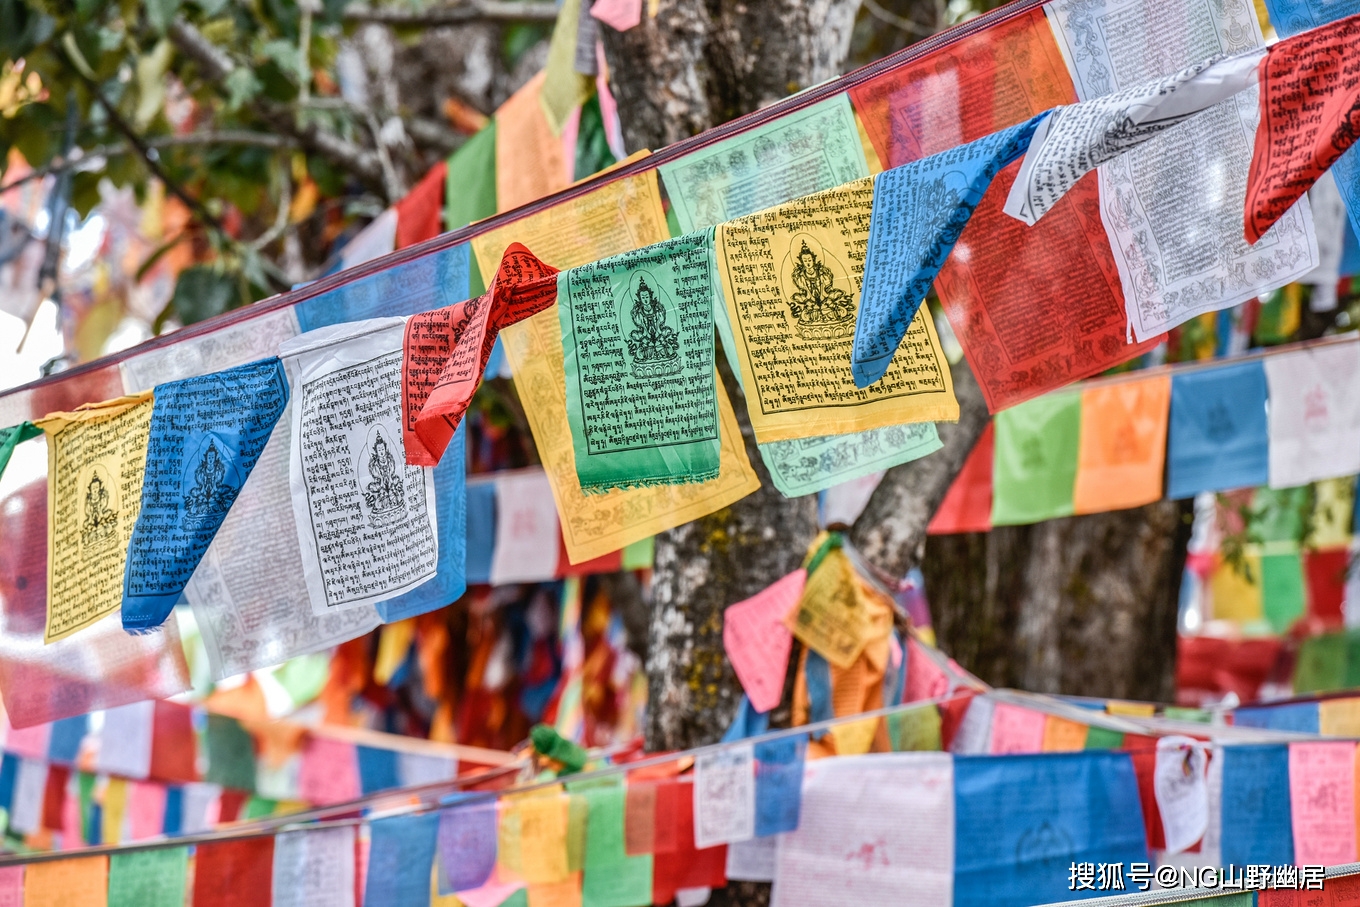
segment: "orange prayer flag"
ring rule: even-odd
[[[1081,428],[1078,471],[1075,485],[1074,510],[1079,514],[1131,508],[1161,499],[1171,384],[1169,375],[1162,375],[1083,390]]]
[[[1051,715],[1046,716],[1042,748],[1044,752],[1064,752],[1084,750],[1089,725]]]
[[[496,112],[496,183],[498,212],[508,211],[566,188],[570,184],[562,142],[552,131],[539,101],[545,80],[545,72],[540,72],[504,103]]]
[[[107,900],[108,857],[104,856],[91,857],[27,864],[24,879],[24,907],[105,907]]]

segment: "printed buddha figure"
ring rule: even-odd
[[[632,370],[636,377],[653,378],[675,374],[680,371],[679,345],[677,332],[666,324],[666,308],[645,279],[640,278],[628,313],[635,328],[628,334],[627,343],[629,353],[633,360]]]
[[[404,511],[404,500],[405,496],[402,478],[393,455],[383,435],[379,432],[374,442],[367,464],[370,477],[363,493],[369,508],[374,514],[383,514],[395,511]]]
[[[805,240],[798,254],[791,278],[796,289],[790,299],[790,311],[798,323],[799,333],[805,337],[835,338],[853,332],[854,304],[849,294],[835,286],[835,274],[809,247]]]
[[[91,478],[87,488],[84,507],[84,518],[81,535],[82,542],[87,545],[112,538],[116,531],[117,513],[111,509],[109,493],[99,475],[95,474]]]
[[[214,441],[210,441],[195,470],[194,476],[195,484],[186,495],[185,502],[186,513],[194,517],[226,512],[230,504],[230,489],[224,486],[226,467]]]

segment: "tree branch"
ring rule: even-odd
[[[555,21],[558,13],[557,4],[551,0],[467,0],[461,3],[418,10],[371,7],[364,4],[352,4],[344,10],[343,18],[349,21],[381,24],[397,27],[419,28],[437,27],[483,20],[526,21]]]

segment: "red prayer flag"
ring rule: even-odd
[[[556,270],[540,261],[524,246],[515,242],[509,246],[485,295],[411,317],[405,331],[402,372],[406,459],[408,465],[435,466],[447,447],[485,371],[499,330],[548,308],[556,302]]]
[[[994,424],[989,422],[948,491],[928,526],[928,534],[945,534],[990,531],[991,519],[993,488],[993,461],[995,441]]]
[[[402,249],[434,237],[442,233],[447,166],[445,161],[439,161],[409,193],[395,204],[398,218],[395,244],[397,249]]]
[[[1244,216],[1246,240],[1254,244],[1360,136],[1360,66],[1356,62],[1356,48],[1360,46],[1360,15],[1355,15],[1283,40],[1270,47],[1259,71],[1261,116],[1248,178]]]
[[[1308,614],[1330,628],[1343,625],[1343,610],[1346,577],[1349,563],[1349,552],[1345,547],[1323,550],[1304,551],[1303,560],[1308,591]]]
[[[682,888],[717,888],[726,885],[726,868],[727,846],[723,845],[698,850],[694,847],[693,806],[693,785],[690,779],[658,782],[656,786],[653,876],[653,904],[667,904],[674,900],[676,891]]]
[[[64,829],[64,811],[67,785],[70,772],[68,767],[55,764],[49,764],[43,803],[42,828],[60,831]]]
[[[273,834],[259,837],[198,844],[195,857],[193,900],[194,907],[251,907],[272,902],[272,870],[274,846]]]
[[[165,701],[157,701],[154,708],[151,757],[149,777],[170,782],[190,782],[198,780],[196,765],[197,738],[192,725],[192,709],[186,705]]]

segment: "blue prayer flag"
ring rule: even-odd
[[[182,831],[183,821],[183,788],[174,784],[166,787],[166,799],[162,831],[167,836],[179,835]]]
[[[49,761],[62,764],[75,764],[79,752],[80,746],[86,734],[88,725],[88,715],[82,714],[52,722],[48,748]]]
[[[743,693],[736,714],[721,738],[721,742],[733,742],[762,734],[768,730],[769,724],[769,714],[757,711],[745,693]]]
[[[158,628],[169,615],[260,456],[288,400],[288,383],[279,358],[269,358],[224,371],[157,385],[155,389],[140,507],[128,546],[121,613],[123,629],[135,632]]]
[[[1268,424],[1266,412],[1267,384],[1263,365],[1259,360],[1173,374],[1167,463],[1168,495],[1171,499],[1189,498],[1202,491],[1217,491],[1263,485],[1269,480]]]
[[[333,325],[382,317],[406,316],[451,305],[469,299],[469,245],[464,243],[383,270],[298,303],[295,309],[301,331],[306,332]]]
[[[427,907],[430,903],[431,877],[439,818],[437,812],[417,815],[404,815],[375,820],[370,823],[370,849],[363,904],[367,907]]]
[[[466,535],[467,583],[489,583],[496,529],[496,504],[495,483],[491,481],[472,483],[467,486],[467,531]]]
[[[1319,711],[1317,702],[1305,702],[1259,707],[1241,707],[1233,711],[1233,722],[1235,726],[1251,727],[1316,734],[1319,733]]]
[[[804,668],[807,693],[809,700],[809,724],[829,720],[834,717],[832,697],[830,666],[826,659],[814,650],[808,649]]]
[[[754,748],[756,779],[755,804],[755,835],[759,837],[798,830],[800,817],[805,756],[808,738],[805,734],[776,740],[756,743]]]
[[[376,792],[395,789],[402,786],[398,773],[398,755],[395,751],[358,745],[356,749],[360,780],[361,792],[366,796]]]
[[[1287,744],[1223,746],[1216,755],[1223,757],[1221,865],[1269,864],[1274,865],[1292,864],[1294,860],[1289,772],[1289,749]]]
[[[1070,900],[1081,895],[1069,891],[1069,867],[1073,862],[1120,863],[1149,861],[1135,771],[1128,753],[1085,751],[1072,753],[996,756],[956,756],[954,760],[955,788],[955,907],[1019,907]]]
[[[1023,123],[950,150],[885,171],[876,178],[861,297],[854,338],[851,368],[856,387],[864,388],[882,379],[937,275],[997,172],[1024,154],[1045,112]]]

